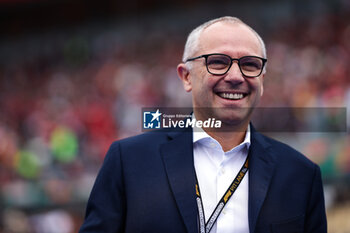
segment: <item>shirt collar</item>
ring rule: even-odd
[[[196,130],[193,130],[193,143],[195,143],[209,139],[214,141],[217,142],[216,140],[209,135],[201,128],[196,128]],[[243,142],[238,145],[240,147],[245,145],[248,148],[248,150],[251,144],[251,135],[250,124],[248,124],[248,125]],[[193,113],[192,115],[192,119],[195,119],[195,117]]]

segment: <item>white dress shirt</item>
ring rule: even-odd
[[[197,129],[193,134],[194,165],[197,176],[204,208],[205,218],[207,222],[219,201],[226,191],[240,170],[246,159],[250,145],[250,127],[248,126],[244,140],[241,144],[226,152],[224,152],[220,144],[201,129]],[[249,233],[248,212],[248,183],[249,171],[248,171],[233,195],[224,208],[217,220],[210,233]]]

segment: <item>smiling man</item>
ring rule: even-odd
[[[208,22],[195,30],[190,35],[187,41],[183,58],[184,62],[178,65],[178,73],[183,82],[186,91],[192,91],[192,98],[195,116],[199,119],[202,120],[212,117],[219,119],[223,122],[223,127],[228,129],[232,133],[225,133],[223,138],[228,139],[221,143],[224,148],[230,149],[239,144],[243,138],[248,125],[253,108],[257,106],[263,93],[263,80],[265,73],[264,66],[266,62],[266,54],[265,47],[262,40],[259,35],[246,25],[242,23],[239,19],[226,17]],[[219,136],[212,134],[215,139]]]
[[[257,133],[250,123],[250,118],[263,93],[263,81],[265,73],[266,55],[264,42],[254,30],[237,18],[231,17],[223,17],[202,24],[191,32],[187,40],[182,63],[178,64],[177,71],[186,91],[191,92],[194,110],[192,118],[204,121],[213,117],[222,121],[222,129],[213,131],[202,129],[195,131],[191,129],[176,130],[176,132],[162,131],[147,133],[113,143],[106,157],[95,183],[88,202],[85,221],[80,230],[81,233],[102,232],[114,233],[118,232],[187,233],[226,233],[230,232],[241,233],[297,233],[326,233],[327,228],[320,168],[297,151],[286,145]]]

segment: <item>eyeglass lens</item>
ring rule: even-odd
[[[229,56],[223,55],[209,55],[207,58],[206,64],[209,72],[213,74],[219,74],[217,75],[223,74],[227,72],[231,65],[231,59]],[[258,76],[261,72],[263,65],[263,60],[257,57],[247,56],[245,57],[240,58],[238,63],[241,71],[245,76],[252,77]]]

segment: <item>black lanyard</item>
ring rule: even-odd
[[[240,184],[249,168],[249,153],[245,161],[245,162],[227,190],[218,203],[210,217],[207,223],[205,223],[205,218],[203,204],[201,197],[198,181],[197,176],[196,177],[196,187],[195,185],[196,193],[196,200],[198,209],[199,221],[199,232],[202,233],[209,233],[226,204],[229,200]]]

